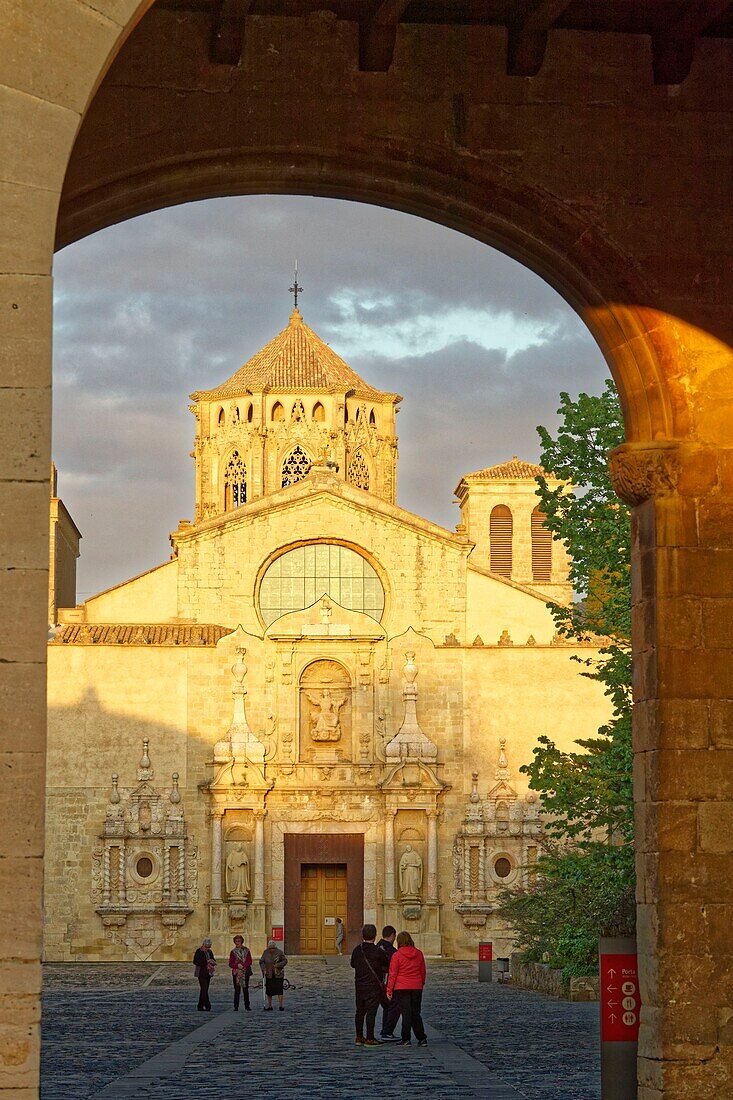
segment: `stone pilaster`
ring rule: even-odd
[[[384,837],[385,897],[388,902],[395,899],[395,857],[394,834],[394,822],[395,814],[393,810],[387,810],[384,821]]]
[[[264,833],[264,821],[267,810],[254,810],[255,824],[255,857],[254,880],[254,902],[264,902],[265,856]]]
[[[211,881],[210,898],[211,902],[220,902],[222,898],[222,876],[221,872],[222,862],[222,823],[223,813],[219,811],[211,811]]]

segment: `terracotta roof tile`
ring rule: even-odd
[[[287,390],[330,390],[354,391],[357,396],[375,399],[390,397],[400,401],[399,395],[385,394],[368,385],[311,329],[304,323],[299,310],[295,309],[291,314],[288,326],[237,371],[234,375],[221,385],[208,391],[198,391],[190,396],[195,400],[214,400],[245,395],[254,389]]]
[[[513,456],[510,460],[463,476],[479,480],[498,480],[533,479],[540,475],[547,475],[546,471],[539,465],[530,463]]]
[[[50,644],[63,645],[76,645],[181,646],[214,647],[222,637],[231,632],[227,627],[209,624],[84,624],[65,624],[57,630]]]

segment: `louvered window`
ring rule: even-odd
[[[534,582],[547,583],[551,582],[552,560],[552,535],[545,523],[544,513],[536,506],[531,517],[532,569]]]
[[[513,526],[512,513],[506,505],[497,505],[492,509],[490,517],[490,567],[492,571],[506,577],[511,577],[512,571],[512,552]]]
[[[234,451],[230,457],[225,470],[224,484],[225,488],[224,499],[225,512],[237,508],[246,503],[246,467],[238,452]]]

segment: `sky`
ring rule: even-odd
[[[599,393],[609,372],[598,347],[578,316],[548,284],[519,263],[464,235],[411,215],[357,203],[295,196],[250,196],[208,200],[158,211],[109,228],[62,250],[55,260],[54,459],[59,471],[59,493],[83,535],[78,570],[79,601],[168,559],[168,533],[194,511],[193,417],[188,410],[189,393],[222,383],[288,323],[295,258],[304,290],[298,302],[306,322],[371,385],[404,395],[399,417],[398,505],[452,529],[460,518],[453,492],[463,474],[517,455],[533,462],[539,458],[538,423],[553,429],[561,391]]]

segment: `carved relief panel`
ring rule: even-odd
[[[304,671],[301,677],[299,692],[300,759],[305,762],[315,762],[328,758],[337,761],[350,759],[352,747],[352,689],[351,680],[346,669],[336,661],[323,659],[312,662]]]

